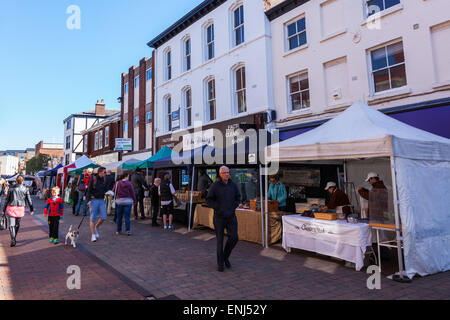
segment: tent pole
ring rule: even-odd
[[[265,246],[264,239],[264,222],[263,203],[263,196],[262,181],[263,183],[262,176],[262,167],[260,163],[259,167],[260,181],[260,200],[261,218],[261,228],[262,234],[261,232],[262,240],[262,244],[263,248]]]
[[[403,279],[403,263],[402,250],[400,236],[400,223],[398,196],[397,190],[396,179],[395,161],[394,156],[390,156],[391,164],[392,186],[393,190],[394,210],[395,214],[396,234],[397,247],[398,255],[398,259],[400,275],[400,278]]]
[[[268,177],[267,173],[268,173],[267,167],[265,167],[265,246],[266,248],[270,247],[268,245],[269,240],[268,237]]]
[[[190,205],[190,211],[189,218],[188,231],[192,230],[191,229],[191,217],[192,215],[193,199],[194,184],[195,178],[195,166],[193,166],[192,171],[191,188]]]

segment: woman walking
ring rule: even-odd
[[[122,228],[122,217],[125,221],[125,227],[127,235],[129,236],[131,235],[130,226],[130,218],[132,205],[136,203],[136,198],[133,186],[129,179],[129,174],[123,174],[118,177],[118,179],[112,191],[115,193],[115,206],[117,228],[116,235],[120,235]]]
[[[34,213],[33,206],[28,188],[23,185],[24,179],[23,175],[19,175],[16,179],[16,184],[9,189],[4,205],[3,212],[9,214],[7,215],[11,239],[11,243],[10,246],[13,247],[16,245],[16,238],[19,230],[21,218],[23,218],[25,214],[25,208],[28,203],[29,208],[32,216]]]

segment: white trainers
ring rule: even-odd
[[[96,236],[94,235],[92,235],[91,238],[91,242],[96,242],[97,240]]]
[[[99,234],[97,229],[95,229],[95,236],[98,240],[99,238]]]

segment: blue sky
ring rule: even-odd
[[[168,0],[164,1],[150,0],[5,0],[0,2],[0,150],[33,148],[40,141],[55,143],[63,143],[63,120],[70,114],[94,109],[97,99],[104,99],[108,109],[121,109],[116,99],[120,96],[120,75],[133,65],[137,65],[142,57],[151,55],[151,49],[145,44],[203,1],[201,0]],[[81,11],[81,30],[69,30],[65,24],[71,15],[65,12],[70,5],[77,5]]]

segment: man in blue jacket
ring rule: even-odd
[[[235,212],[240,203],[241,196],[237,186],[234,182],[229,179],[229,168],[225,166],[221,166],[219,173],[219,179],[210,188],[206,199],[208,206],[214,209],[214,223],[217,241],[217,254],[218,272],[224,272],[224,263],[227,268],[231,268],[229,258],[233,249],[236,245],[238,241],[238,224]],[[225,247],[223,250],[224,231],[225,227],[227,229],[228,237]]]

